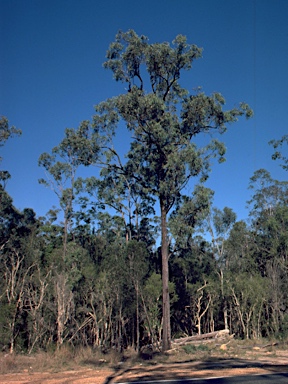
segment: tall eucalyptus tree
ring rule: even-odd
[[[125,92],[96,106],[96,114],[94,118],[94,129],[108,129],[113,132],[120,121],[124,121],[132,137],[126,163],[122,165],[114,148],[108,149],[110,164],[107,168],[136,180],[143,193],[158,201],[161,218],[161,238],[163,301],[163,330],[162,347],[164,351],[170,348],[171,342],[170,311],[168,284],[169,279],[168,268],[168,236],[167,221],[170,210],[181,200],[182,192],[191,178],[198,177],[204,182],[208,177],[212,158],[218,158],[219,163],[224,161],[225,147],[223,143],[214,138],[201,148],[197,146],[195,140],[199,134],[212,133],[221,134],[226,131],[226,124],[235,122],[242,114],[249,118],[253,113],[245,102],[230,110],[223,111],[225,101],[221,93],[214,93],[209,96],[200,90],[189,94],[187,89],[183,88],[179,81],[183,71],[191,70],[193,61],[202,56],[202,48],[187,43],[186,37],[177,35],[171,46],[168,42],[158,43],[149,43],[147,36],[139,36],[132,30],[125,32],[119,32],[107,52],[107,60],[104,64],[105,68],[112,69],[115,80],[125,83],[127,88]]]

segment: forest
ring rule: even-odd
[[[6,189],[10,177],[9,170],[0,170],[0,346],[3,351],[28,353],[57,349],[65,345],[121,350],[129,346],[139,350],[143,345],[152,344],[165,351],[170,348],[172,339],[226,329],[237,338],[257,339],[263,337],[280,339],[288,336],[288,182],[275,180],[266,169],[258,169],[247,182],[251,193],[248,219],[239,221],[232,207],[217,208],[213,204],[214,191],[204,186],[212,167],[225,161],[225,145],[220,139],[230,125],[242,118],[252,118],[253,112],[246,103],[225,111],[225,100],[219,92],[207,96],[200,88],[191,93],[180,84],[181,73],[191,70],[193,61],[201,57],[202,49],[188,43],[184,36],[178,35],[172,43],[149,43],[147,38],[130,31],[118,33],[108,49],[104,67],[113,72],[114,80],[123,83],[123,93],[106,100],[96,106],[92,121],[84,120],[78,128],[65,130],[63,140],[48,153],[43,153],[38,160],[44,176],[39,182],[58,196],[58,207],[52,207],[43,218],[27,206],[22,212],[16,209]],[[277,161],[284,170],[288,170],[287,135],[267,143],[275,149],[271,161]],[[3,116],[0,120],[0,145],[21,134],[21,130],[9,125],[9,119]],[[131,147],[124,156],[117,147],[115,139],[120,124],[126,127]],[[187,195],[187,186],[192,184],[194,191]],[[83,169],[92,176],[80,177]]]

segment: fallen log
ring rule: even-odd
[[[208,333],[199,335],[195,335],[187,337],[175,339],[171,342],[179,345],[183,344],[196,341],[200,341],[210,339],[216,339],[223,338],[229,335],[229,330],[227,329],[223,329],[225,330],[221,330]]]

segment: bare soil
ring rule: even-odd
[[[33,357],[26,357],[26,367],[21,366],[16,373],[12,361],[7,365],[7,359],[11,358],[4,354],[0,360],[2,367],[6,364],[10,372],[0,375],[0,384],[22,384],[26,383],[39,384],[84,384],[89,383],[100,384],[121,383],[136,380],[158,380],[182,378],[213,377],[252,374],[262,374],[281,372],[288,372],[288,348],[257,346],[232,343],[228,345],[214,346],[206,352],[198,351],[192,354],[187,354],[181,349],[173,350],[167,356],[159,355],[153,356],[151,360],[136,359],[127,354],[123,362],[115,362],[107,364],[101,358],[98,365],[96,362],[88,364],[78,364],[69,369],[57,368],[58,372],[52,367],[46,368],[41,371],[33,369]],[[14,362],[17,363],[17,355]]]

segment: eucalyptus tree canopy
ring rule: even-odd
[[[285,143],[287,146],[288,142],[288,135],[284,135],[281,139],[277,140],[272,140],[268,143],[271,145],[272,145],[275,151],[272,156],[272,159],[275,160],[281,160],[282,162],[281,166],[284,170],[288,170],[288,158],[286,155],[285,157],[282,150],[282,153],[280,149]]]
[[[108,169],[118,172],[136,180],[143,193],[159,202],[161,218],[162,277],[163,287],[163,337],[162,342],[163,350],[167,350],[171,343],[169,296],[168,287],[168,252],[167,217],[172,207],[181,202],[183,190],[191,178],[198,177],[204,182],[208,177],[212,158],[217,158],[219,162],[224,161],[225,145],[214,137],[205,147],[198,147],[194,139],[200,134],[214,133],[219,134],[226,132],[226,125],[237,121],[240,116],[252,117],[252,111],[245,102],[230,110],[223,111],[225,101],[221,93],[214,93],[208,96],[200,90],[190,93],[180,83],[181,72],[190,70],[194,61],[202,56],[202,48],[188,44],[185,36],[178,35],[172,43],[149,43],[147,36],[139,36],[132,30],[125,32],[119,32],[107,52],[107,60],[103,66],[112,70],[115,80],[125,83],[125,92],[96,106],[96,114],[94,118],[94,127],[96,131],[104,129],[113,134],[119,122],[124,121],[132,137],[126,163],[122,164],[113,147],[107,151],[110,163]]]
[[[250,181],[249,187],[253,192],[252,199],[248,202],[250,206],[250,215],[252,219],[252,228],[255,238],[253,243],[258,247],[254,252],[258,257],[258,269],[266,272],[268,262],[275,262],[279,259],[281,264],[287,268],[288,258],[288,238],[287,234],[288,216],[288,210],[287,206],[288,200],[288,181],[280,181],[273,179],[268,171],[264,169],[256,170]]]
[[[0,148],[3,146],[8,139],[16,135],[17,136],[21,135],[22,131],[19,129],[17,129],[13,126],[9,126],[9,122],[7,118],[1,115],[0,120]],[[5,187],[6,182],[11,176],[9,172],[8,171],[0,170],[0,182],[1,180],[3,186]],[[0,158],[0,164],[2,160],[2,159],[1,155]]]
[[[90,136],[90,126],[88,121],[83,121],[77,129],[69,128],[65,129],[65,136],[58,146],[54,147],[51,154],[46,152],[41,154],[37,164],[45,169],[47,180],[43,178],[39,179],[39,183],[47,187],[51,187],[59,199],[59,202],[64,215],[63,257],[65,256],[67,243],[68,229],[73,217],[73,203],[75,198],[77,177],[77,170],[82,165],[86,166],[92,164],[98,159],[99,149],[99,139],[96,132]]]
[[[255,171],[253,175],[250,179],[249,187],[253,192],[252,198],[247,202],[250,206],[250,215],[258,220],[261,215],[266,220],[267,216],[271,216],[277,206],[287,206],[288,196],[288,181],[280,181],[273,179],[268,171],[264,169],[260,169]]]
[[[15,136],[21,135],[22,131],[19,129],[17,129],[13,126],[9,126],[9,122],[7,118],[3,116],[1,116],[0,119],[0,147],[2,147],[9,138]]]

